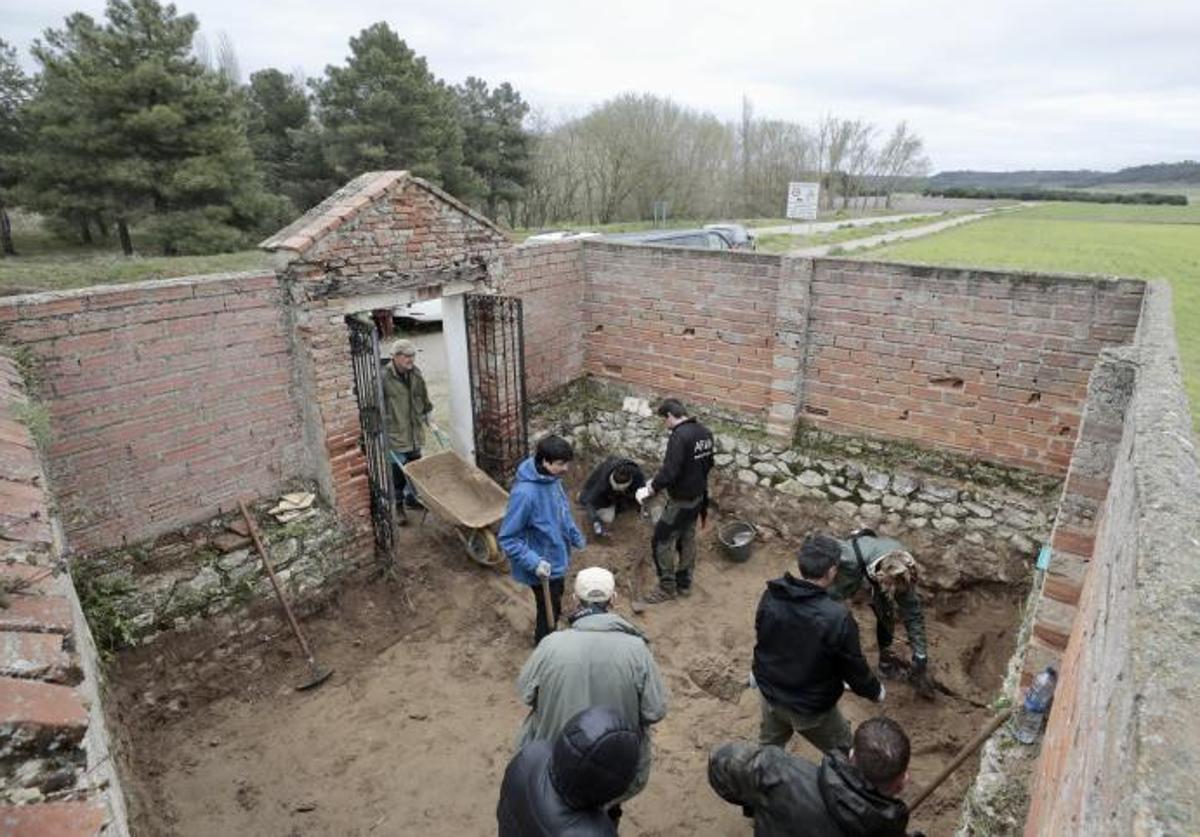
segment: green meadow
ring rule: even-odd
[[[1169,281],[1173,291],[1175,326],[1194,428],[1200,430],[1200,221],[1200,205],[1194,202],[1185,207],[1055,203],[1014,211],[923,238],[884,246],[870,251],[867,258],[946,266],[1005,268],[1143,278],[1160,278]]]

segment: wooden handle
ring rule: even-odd
[[[260,537],[255,521],[243,501],[239,499],[238,504],[249,529],[252,538],[268,576],[277,596],[285,611],[286,616],[297,640],[310,665],[315,663],[313,655],[288,603],[287,599],[278,582],[265,547]]]
[[[553,611],[552,600],[548,578],[542,577],[540,581],[547,623],[552,631],[557,630],[557,619]]]
[[[939,786],[1012,715],[1013,710],[1011,707],[1003,710],[993,718],[977,736],[965,745],[958,753],[927,786],[920,790],[908,804],[910,814]]]

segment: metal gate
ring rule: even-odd
[[[509,487],[519,462],[528,455],[528,425],[525,384],[522,301],[518,298],[492,295],[470,294],[465,297],[465,311],[476,457],[477,465],[502,486]]]
[[[358,401],[361,430],[361,445],[367,464],[372,519],[377,547],[381,556],[392,556],[396,523],[395,489],[388,453],[381,372],[382,366],[378,333],[373,322],[363,322],[351,316],[346,318],[348,327],[354,373],[355,393]]]

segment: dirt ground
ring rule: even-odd
[[[532,597],[508,578],[471,564],[447,526],[431,519],[401,530],[402,582],[370,580],[348,586],[305,624],[321,662],[337,669],[332,679],[314,692],[294,691],[307,673],[291,639],[273,615],[221,633],[182,635],[122,654],[110,672],[111,706],[123,738],[135,835],[417,835],[435,837],[494,834],[497,792],[524,709],[515,695],[515,675],[530,652]],[[644,626],[671,693],[669,716],[655,728],[653,769],[648,789],[625,807],[622,834],[650,837],[751,834],[751,822],[709,790],[706,778],[706,754],[718,742],[757,735],[758,694],[743,688],[753,648],[753,613],[765,581],[792,567],[795,542],[775,536],[758,544],[754,558],[740,565],[724,559],[712,525],[703,535],[694,596],[649,608],[637,621]],[[993,584],[931,594],[927,607],[933,673],[950,693],[922,702],[904,682],[890,686],[882,712],[900,721],[913,740],[912,788],[922,787],[984,723],[1014,643],[1021,588]],[[598,563],[618,572],[621,612],[629,617],[628,568],[648,549],[649,527],[635,516],[619,517],[612,537],[577,554],[573,569]],[[933,836],[953,833],[962,796],[973,777],[973,759],[922,806],[911,825]],[[840,705],[854,724],[882,710],[848,692]],[[873,659],[873,616],[860,604],[856,610],[869,658]],[[826,523],[815,508],[811,520],[795,519],[794,532]],[[789,747],[799,755],[817,756],[798,738]]]

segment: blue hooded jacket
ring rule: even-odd
[[[565,577],[568,568],[571,548],[584,548],[585,541],[573,518],[568,499],[559,478],[539,473],[532,455],[520,464],[511,490],[507,509],[499,533],[499,543],[511,562],[513,579],[531,587],[540,583],[535,571],[539,560],[551,562],[551,578]]]

